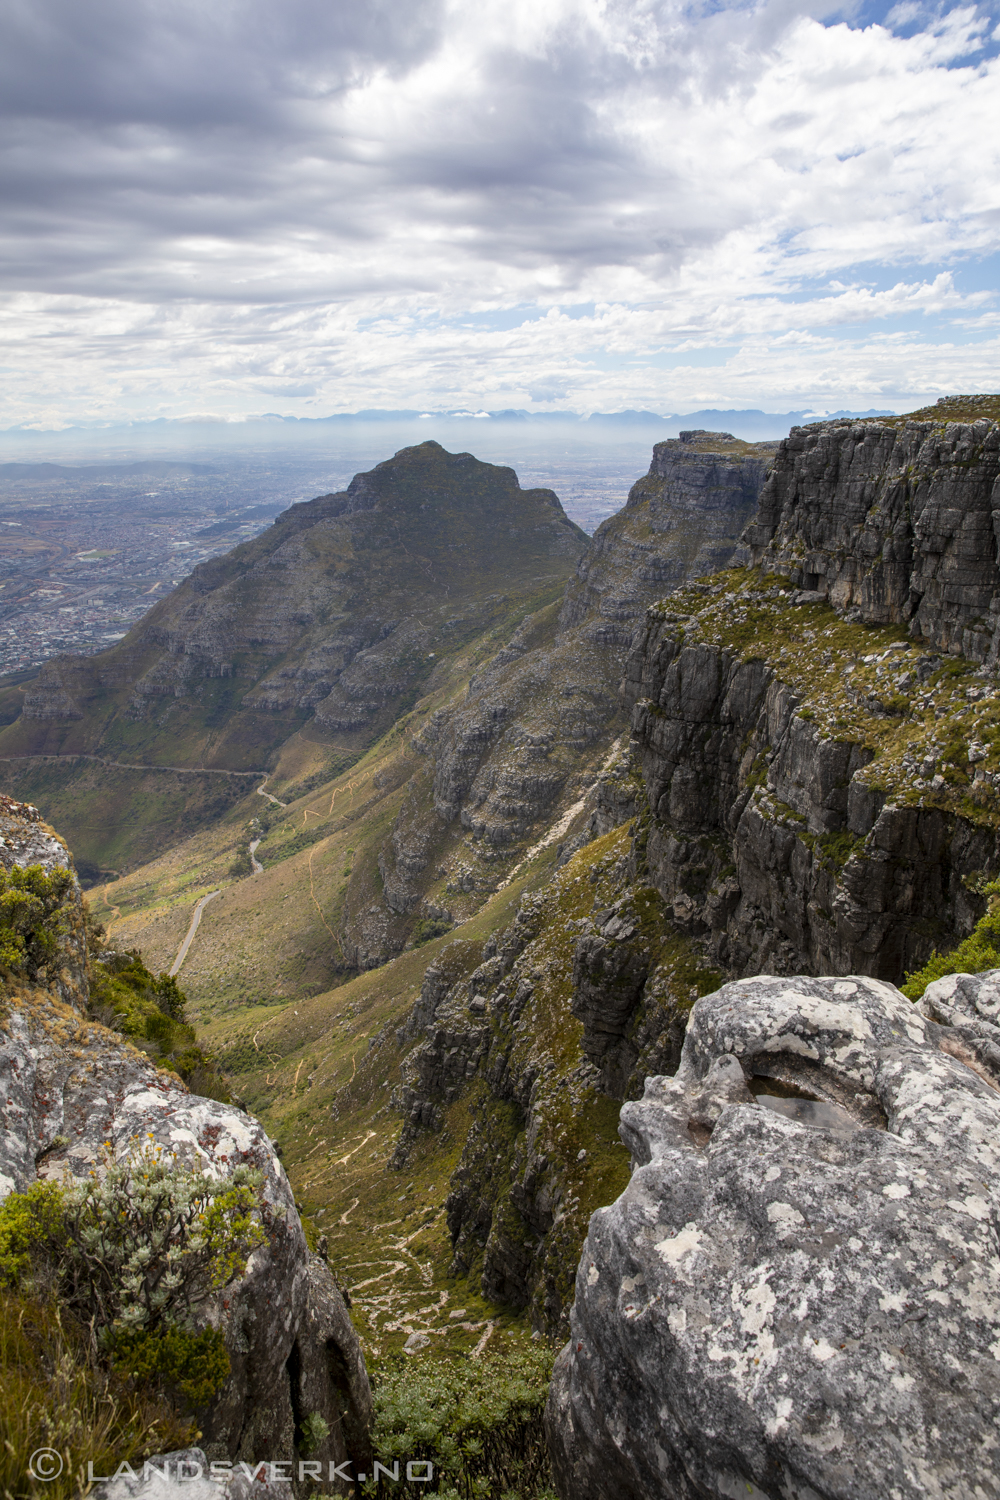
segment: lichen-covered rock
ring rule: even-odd
[[[103,1483],[97,1483],[90,1493],[97,1500],[293,1500],[295,1486],[290,1478],[288,1464],[274,1473],[266,1462],[256,1469],[251,1465],[229,1470],[217,1463],[213,1473],[211,1461],[203,1449],[195,1447],[152,1456],[146,1461],[127,1466],[131,1472],[117,1474]]]
[[[123,1039],[87,1020],[53,994],[35,989],[12,992],[0,1031],[0,1192],[24,1188],[37,1176],[57,1179],[87,1174],[108,1142],[117,1153],[127,1152],[134,1141],[154,1140],[194,1169],[225,1175],[237,1165],[248,1165],[263,1173],[262,1206],[267,1242],[252,1255],[244,1275],[211,1310],[210,1319],[224,1330],[232,1371],[220,1395],[199,1419],[209,1457],[247,1460],[296,1455],[296,1423],[315,1409],[329,1422],[332,1434],[317,1457],[339,1462],[365,1453],[348,1447],[348,1433],[356,1445],[370,1422],[371,1398],[358,1343],[345,1309],[334,1327],[328,1308],[344,1307],[330,1271],[308,1251],[288,1180],[260,1123],[236,1107],[191,1095],[175,1075],[155,1068]]]
[[[192,1095],[176,1074],[157,1068],[121,1036],[90,1020],[86,1012],[86,945],[78,886],[74,884],[66,898],[66,928],[52,974],[31,984],[7,978],[0,987],[0,1197],[39,1178],[61,1180],[88,1174],[108,1147],[121,1156],[136,1143],[154,1142],[193,1169],[222,1177],[241,1164],[258,1170],[263,1178],[259,1201],[267,1240],[252,1254],[243,1276],[209,1307],[208,1319],[224,1331],[232,1373],[211,1406],[198,1414],[206,1451],[212,1459],[250,1460],[296,1458],[301,1422],[316,1410],[329,1424],[330,1434],[309,1458],[340,1463],[352,1458],[364,1469],[372,1411],[371,1395],[359,1344],[331,1272],[318,1257],[310,1256],[288,1179],[261,1124],[236,1106]],[[0,861],[68,867],[66,847],[39,822],[34,809],[2,799]]]
[[[983,1500],[1000,1495],[1000,1267],[996,1230],[1000,1195],[1000,1076],[975,1057],[969,1067],[953,1054],[956,1027],[931,1021],[889,984],[860,977],[782,979],[764,976],[732,983],[696,1002],[676,1077],[649,1079],[643,1099],[624,1106],[620,1128],[636,1162],[630,1185],[614,1204],[594,1214],[579,1267],[570,1341],[558,1358],[546,1419],[559,1493],[567,1500],[734,1500],[737,1495],[800,1500]],[[932,994],[925,1008],[988,1026],[996,1007],[997,973]]]

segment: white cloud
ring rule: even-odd
[[[1000,95],[997,60],[982,53],[988,25],[970,5],[933,15],[899,4],[881,27],[826,23],[816,8],[779,1],[704,13],[654,0],[455,0],[334,7],[316,0],[234,0],[228,7],[126,0],[8,2],[8,44],[0,69],[7,112],[1,156],[4,362],[17,373],[0,376],[1,424],[76,416],[173,414],[196,405],[223,413],[257,410],[262,392],[317,413],[366,406],[570,404],[582,409],[831,397],[1000,385],[996,342],[961,343],[994,327],[990,292],[963,292],[960,268],[996,251],[1000,224]],[[537,308],[520,328],[463,327],[486,310]],[[677,364],[686,350],[737,348],[711,369]]]

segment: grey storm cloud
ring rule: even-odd
[[[625,263],[643,255],[673,265],[689,247],[709,243],[740,219],[727,194],[715,204],[672,169],[669,143],[652,165],[622,127],[621,106],[641,110],[643,97],[690,93],[696,76],[710,90],[739,88],[740,73],[752,77],[753,21],[736,13],[692,29],[669,6],[622,7],[614,45],[570,8],[533,52],[505,46],[502,36],[475,59],[475,88],[446,54],[456,13],[439,3],[324,4],[314,0],[237,0],[225,5],[106,0],[82,6],[61,0],[7,3],[0,68],[4,145],[0,158],[6,284],[40,290],[128,295],[190,293],[195,261],[201,291],[252,297],[257,255],[267,259],[283,237],[322,235],[334,258],[357,251],[319,276],[335,294],[425,286],[435,273],[417,258],[389,269],[364,262],[365,245],[383,239],[387,220],[400,217],[460,239],[463,253],[525,266],[551,259],[569,267]],[[412,128],[393,130],[393,89],[436,59],[456,74],[413,112]],[[239,241],[249,275],[233,280],[231,259],[208,241]],[[360,118],[351,101],[378,79],[377,118]],[[295,274],[286,287],[268,282],[266,300],[298,295]]]
[[[248,411],[268,393],[314,411],[425,404],[491,407],[564,400],[597,407],[715,405],[780,391],[834,394],[928,387],[919,336],[838,341],[828,330],[951,317],[934,378],[951,385],[963,366],[948,338],[961,317],[980,339],[980,380],[1000,361],[992,306],[956,287],[954,266],[998,249],[992,187],[1000,170],[1000,82],[989,20],[969,5],[923,13],[907,0],[866,26],[818,0],[399,0],[0,0],[0,299],[5,341],[0,397],[7,423],[67,412]],[[521,309],[524,315],[485,324],[479,315]]]

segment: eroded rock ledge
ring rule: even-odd
[[[974,422],[915,421],[862,423],[846,421],[795,428],[781,445],[773,471],[763,490],[758,515],[746,532],[747,560],[770,571],[787,572],[800,587],[816,592],[871,624],[908,623],[911,635],[937,649],[996,664],[1000,619],[1000,569],[997,562],[997,530],[1000,523],[1000,425],[986,417]]]
[[[1000,1410],[1000,1275],[996,1223],[1000,1183],[1000,1091],[988,1047],[995,1044],[1000,972],[938,982],[916,1008],[890,985],[865,978],[754,978],[731,983],[695,1004],[676,1077],[648,1079],[643,1099],[624,1106],[621,1129],[637,1166],[618,1202],[594,1215],[579,1267],[570,1341],[559,1357],[546,1418],[559,1492],[567,1500],[728,1500],[743,1494],[774,1500],[967,1499],[1000,1495],[996,1433]]]

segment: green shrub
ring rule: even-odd
[[[138,1386],[178,1396],[195,1407],[205,1406],[221,1387],[230,1371],[230,1362],[222,1331],[208,1326],[196,1332],[170,1324],[161,1324],[155,1328],[129,1328],[120,1330],[109,1342],[111,1364],[115,1371]]]
[[[454,925],[447,918],[422,918],[415,924],[412,934],[412,942],[414,947],[419,946],[449,932]]]
[[[164,1325],[190,1327],[199,1308],[214,1294],[242,1275],[251,1252],[265,1240],[256,1200],[261,1174],[240,1166],[223,1180],[183,1167],[151,1140],[118,1161],[108,1147],[100,1166],[88,1179],[63,1190],[64,1209],[59,1242],[49,1241],[71,1304],[105,1330],[132,1329],[156,1330]]]
[[[64,899],[73,885],[73,876],[68,870],[56,869],[47,875],[40,864],[25,868],[15,867],[8,871],[0,869],[0,974],[25,974],[32,978],[58,954],[61,940],[69,928]]]
[[[186,999],[175,978],[163,973],[156,977],[144,964],[140,951],[133,949],[123,952],[106,951],[90,961],[90,1011],[96,1020],[119,1031],[154,1060],[164,1060],[197,1094],[230,1103],[230,1093],[213,1059],[197,1044],[195,1030],[187,1023],[185,1013]],[[97,941],[103,934],[102,929],[92,928],[92,937]]]
[[[1000,879],[982,885],[982,893],[990,896],[989,909],[976,925],[972,933],[955,948],[944,955],[935,950],[922,968],[906,976],[901,992],[913,1001],[919,999],[931,982],[953,973],[980,973],[993,968],[1000,968]]]
[[[399,1458],[402,1475],[409,1460],[430,1460],[434,1466],[434,1484],[368,1483],[365,1494],[415,1497],[429,1492],[468,1500],[512,1494],[520,1500],[543,1500],[550,1495],[551,1477],[542,1421],[554,1356],[546,1346],[534,1346],[498,1357],[460,1363],[400,1356],[375,1383],[374,1450],[386,1465]]]
[[[253,868],[251,856],[248,848],[241,848],[237,852],[228,869],[228,876],[235,881],[252,875]]]
[[[300,1451],[306,1456],[320,1448],[329,1436],[330,1428],[329,1424],[320,1412],[312,1412],[303,1421],[300,1428],[299,1443]]]
[[[109,1148],[90,1178],[64,1186],[35,1182],[25,1193],[11,1193],[0,1205],[0,1286],[37,1295],[40,1290],[57,1290],[75,1316],[91,1326],[95,1350],[101,1350],[119,1375],[202,1405],[223,1383],[230,1367],[221,1334],[195,1326],[204,1302],[243,1274],[249,1256],[265,1239],[258,1206],[259,1173],[240,1166],[222,1180],[186,1168],[149,1140],[118,1161]]]
[[[58,1238],[63,1220],[63,1194],[55,1184],[35,1181],[24,1193],[11,1192],[0,1204],[0,1286],[15,1287],[25,1278],[43,1247]]]

